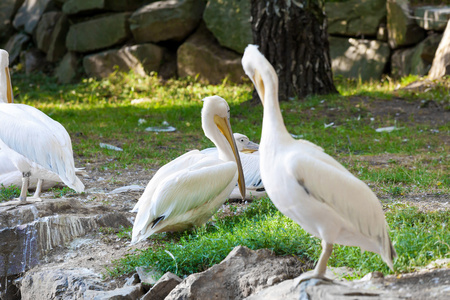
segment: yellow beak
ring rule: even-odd
[[[11,80],[10,75],[9,68],[7,67],[5,67],[5,72],[7,84],[7,103],[13,103],[13,96]]]
[[[214,122],[225,137],[230,145],[234,155],[236,162],[238,170],[238,183],[240,192],[243,200],[245,199],[245,182],[240,157],[238,153],[238,150],[236,145],[228,118],[224,118],[216,115],[214,117]]]
[[[258,70],[255,70],[255,75],[254,73],[253,81],[259,96],[263,105],[264,105],[264,98],[265,92],[264,83],[262,79],[261,75]]]

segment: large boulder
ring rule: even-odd
[[[190,275],[174,288],[164,300],[183,299],[242,299],[269,286],[276,284],[284,280],[290,279],[298,276],[304,271],[301,262],[292,256],[276,257],[270,250],[264,249],[254,251],[242,246],[236,246],[222,262],[203,272]]]
[[[119,49],[108,50],[103,52],[85,56],[83,60],[83,66],[88,76],[99,78],[105,78],[117,70],[123,72],[127,72],[131,70],[140,75],[144,76],[152,71],[158,71],[163,61],[164,53],[164,48],[151,44],[140,44],[138,45],[130,46]]]
[[[13,22],[13,26],[19,31],[23,30],[29,34],[33,34],[34,31],[43,13],[52,8],[54,4],[51,0],[26,0],[23,4],[19,9],[16,14]]]
[[[247,45],[252,43],[253,41],[251,22],[251,1],[249,0],[236,1],[230,0],[209,0],[207,4],[203,15],[203,19],[210,32],[212,32],[222,46],[226,47],[240,53],[243,53]]]
[[[133,13],[129,20],[130,24],[130,28],[135,40],[139,43],[152,42],[157,42],[169,40],[180,41],[184,40],[198,25],[201,19],[205,4],[204,0],[168,0],[166,1],[160,1],[152,3],[141,8]]]
[[[9,54],[9,61],[10,65],[14,64],[15,62],[19,57],[21,51],[26,48],[27,45],[31,37],[26,34],[22,33],[17,33],[11,37],[6,44],[4,48]]]
[[[8,38],[13,34],[12,19],[15,14],[19,8],[23,3],[24,0],[3,0],[1,1],[0,2],[0,39],[4,39]]]
[[[347,38],[329,37],[330,49],[330,54],[332,61],[332,69],[334,76],[339,75],[349,78],[360,78],[364,81],[372,79],[380,79],[383,72],[389,59],[390,51],[389,46],[385,43],[374,40],[362,40],[351,38]]]
[[[76,53],[72,52],[67,52],[64,56],[55,69],[55,70],[54,74],[58,81],[59,82],[64,84],[73,82],[77,77],[78,75],[79,59]]]
[[[178,75],[181,77],[199,75],[199,79],[204,82],[208,82],[212,84],[217,84],[221,82],[226,78],[233,82],[241,82],[245,76],[241,64],[241,55],[220,46],[211,33],[203,26],[202,26],[178,48],[177,57]]]
[[[37,48],[46,53],[47,53],[50,45],[50,42],[53,30],[57,22],[63,15],[61,12],[54,11],[52,12],[48,12],[43,14],[37,26],[34,36]]]
[[[442,34],[432,34],[420,43],[412,48],[399,49],[394,51],[391,57],[391,74],[395,77],[402,77],[410,74],[424,76],[427,74],[430,69],[436,50],[442,38]]]
[[[424,29],[418,26],[415,20],[408,0],[387,0],[387,20],[388,38],[390,47],[394,49],[404,46],[412,45],[416,44],[425,38],[425,33]]]
[[[99,17],[70,26],[66,39],[66,46],[70,51],[83,52],[88,52],[102,49],[122,43],[130,37],[128,22],[129,13],[117,13]]]
[[[386,0],[349,0],[351,1],[339,2],[325,2],[325,10],[328,20],[328,33],[349,36],[370,36],[375,37],[380,23],[384,21],[386,17]]]
[[[447,23],[450,18],[450,6],[423,6],[417,7],[414,11],[415,17],[416,15],[416,20],[420,27],[424,28],[426,30],[443,31],[445,28]]]
[[[63,5],[62,10],[66,15],[82,14],[105,11],[133,11],[145,4],[147,4],[153,0],[67,0]]]
[[[66,36],[68,32],[70,26],[68,18],[65,14],[61,14],[53,28],[50,38],[48,50],[46,59],[50,62],[54,62],[62,58],[67,51],[66,42]]]

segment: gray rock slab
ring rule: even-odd
[[[232,82],[240,83],[245,76],[241,64],[241,55],[235,52],[220,46],[211,33],[205,28],[201,27],[178,48],[177,55],[177,60],[178,74],[180,77],[191,76],[195,76],[199,75],[199,79],[204,82],[208,82],[212,84],[216,84],[220,83],[226,78]]]
[[[154,44],[148,43],[143,43],[145,44],[140,44],[124,47],[123,51],[127,52],[136,58],[140,63],[147,74],[151,73],[153,71],[159,71],[160,67],[163,62],[164,56],[166,51],[164,48]]]
[[[447,23],[450,18],[450,6],[423,6],[415,8],[414,13],[418,25],[426,30],[444,31]]]
[[[46,59],[50,62],[55,62],[59,60],[64,56],[67,51],[66,42],[66,36],[68,32],[69,28],[69,20],[65,14],[61,14],[53,28],[50,39]]]
[[[137,9],[143,5],[156,0],[145,0],[68,0],[63,4],[62,9],[63,12],[68,15],[92,13],[106,11],[133,11]]]
[[[131,300],[140,299],[143,294],[143,290],[140,284],[133,286],[126,286],[112,290],[108,291],[104,291],[86,290],[83,295],[84,299],[105,300]]]
[[[331,34],[351,36],[376,36],[379,25],[386,17],[386,0],[349,0],[351,1],[339,2],[325,2],[325,10],[328,20],[328,33]]]
[[[242,246],[236,246],[222,262],[203,272],[190,275],[174,288],[165,300],[180,299],[241,299],[259,291],[264,288],[295,277],[302,274],[303,268],[299,260],[291,256],[279,257],[275,256],[271,251],[264,249],[254,251]]]
[[[118,13],[100,17],[99,17],[83,22],[71,25],[66,38],[66,45],[69,51],[84,52],[88,52],[107,48],[121,43],[128,39],[130,36],[128,25],[128,21],[129,13]]]
[[[141,300],[164,300],[169,293],[183,280],[176,275],[170,272],[166,272],[154,285],[144,296]]]
[[[57,78],[58,82],[63,83],[68,83],[72,82],[76,79],[78,75],[79,59],[77,54],[73,52],[67,52],[62,59],[58,65],[55,69],[54,74]]]
[[[4,0],[0,1],[0,38],[4,39],[10,37],[10,34],[14,31],[10,30],[12,29],[12,19],[15,14],[19,8],[23,3],[24,0]]]
[[[387,0],[387,25],[389,46],[393,49],[416,44],[425,38],[425,33],[424,29],[418,26],[414,17],[408,0]]]
[[[43,71],[47,68],[48,64],[48,63],[45,59],[45,53],[36,48],[33,48],[26,51],[25,52],[23,56],[23,60],[25,67],[25,73],[28,75],[36,72]]]
[[[253,40],[251,24],[251,1],[249,0],[238,1],[228,0],[222,1],[208,1],[203,15],[203,19],[208,29],[217,39],[221,45],[242,54],[248,44],[252,44]]]
[[[20,54],[22,50],[26,48],[27,45],[30,40],[31,39],[29,35],[22,33],[17,33],[10,37],[4,48],[9,54],[9,61],[10,65],[14,64],[19,57]]]
[[[446,75],[450,75],[450,22],[448,22],[442,38],[435,55],[431,68],[429,72],[429,79],[439,79]]]
[[[428,72],[430,70],[435,53],[442,38],[442,34],[431,34],[424,40],[415,46],[408,48],[404,48],[393,51],[391,58],[391,74],[395,77],[399,77],[406,76],[410,74],[422,76],[425,76]]]
[[[46,53],[47,53],[50,46],[50,43],[53,30],[57,22],[63,15],[61,12],[52,11],[54,12],[48,12],[43,14],[37,25],[37,27],[34,36],[36,43],[37,48]]]
[[[33,34],[34,31],[43,13],[53,5],[52,0],[26,0],[23,4],[19,9],[16,14],[13,22],[13,26],[18,30],[23,30],[29,34]]]
[[[84,296],[86,292],[98,290],[103,290],[109,288],[106,284],[102,282],[102,276],[86,268],[81,268],[61,269],[57,266],[43,267],[36,271],[31,271],[26,274],[21,282],[21,299],[24,300],[49,299],[89,299]]]
[[[372,79],[380,79],[382,74],[389,59],[390,51],[389,46],[385,43],[374,40],[362,40],[351,38],[347,38],[329,37],[330,47],[330,54],[332,61],[332,69],[334,76],[339,75],[349,78],[360,78],[364,81]]]
[[[205,4],[204,0],[168,0],[166,1],[158,1],[144,6],[133,13],[129,19],[131,32],[137,43],[153,42],[168,41],[166,40],[183,41],[197,26],[201,19]]]
[[[89,77],[101,78],[105,78],[117,70],[121,72],[127,72],[133,70],[138,74],[145,77],[145,72],[142,66],[136,58],[128,52],[121,49],[113,49],[90,55],[85,56],[83,59],[83,66],[84,70]]]

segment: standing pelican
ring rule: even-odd
[[[256,45],[249,45],[244,52],[242,63],[245,72],[253,82],[264,107],[260,153],[260,165],[262,178],[269,197],[280,211],[303,227],[306,231],[322,240],[322,253],[312,275],[302,275],[300,279],[315,278],[324,278],[327,262],[331,254],[334,243],[358,247],[379,254],[392,270],[396,253],[388,233],[388,227],[379,201],[370,188],[317,146],[311,143],[300,142],[292,138],[285,127],[278,100],[278,77],[272,66],[259,51]]]
[[[0,49],[0,154],[2,159],[7,158],[10,162],[4,162],[4,168],[11,168],[7,165],[11,163],[22,173],[22,182],[21,193],[18,201],[4,203],[1,205],[25,204],[31,201],[40,201],[39,197],[42,187],[43,179],[55,181],[62,181],[68,186],[78,192],[84,191],[84,185],[75,174],[74,161],[70,137],[64,127],[37,109],[27,105],[13,103],[13,95],[8,66],[8,53]],[[27,201],[27,194],[30,178],[38,178],[35,196]]]
[[[204,103],[202,111],[202,127],[206,136],[215,144],[219,152],[218,158],[202,153],[197,149],[184,154],[160,168],[150,181],[135,207],[138,211],[132,232],[132,243],[138,242],[155,233],[169,231],[180,231],[195,226],[199,226],[206,222],[219,208],[225,201],[237,182],[241,190],[241,195],[245,195],[245,188],[242,168],[236,145],[233,137],[229,120],[230,116],[228,103],[218,95],[203,99]]]

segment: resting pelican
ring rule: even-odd
[[[245,200],[251,200],[262,197],[267,195],[264,189],[264,186],[261,179],[259,167],[259,153],[258,151],[259,145],[253,142],[245,135],[238,133],[233,133],[234,137],[241,161],[244,174],[246,190]],[[230,199],[240,199],[241,197],[239,187],[235,185],[235,187],[228,197]],[[217,157],[218,153],[216,146],[211,148],[206,148],[200,152]]]
[[[322,239],[322,253],[312,275],[303,274],[300,279],[315,278],[325,278],[326,265],[332,251],[333,244],[337,243],[350,246],[358,246],[363,249],[380,254],[389,267],[393,270],[393,259],[397,256],[388,233],[388,228],[380,202],[375,195],[365,183],[358,179],[334,159],[312,143],[300,142],[292,138],[285,127],[278,100],[278,77],[272,66],[259,51],[256,45],[248,45],[244,53],[242,63],[245,72],[253,82],[264,107],[261,142],[259,150],[261,175],[269,197],[281,212],[296,222],[311,234]]]
[[[237,181],[241,190],[241,195],[245,195],[245,186],[242,168],[236,145],[233,137],[229,120],[229,106],[225,100],[217,96],[203,98],[204,103],[202,111],[202,127],[206,136],[216,145],[219,153],[218,158],[202,153],[197,149],[184,154],[160,168],[150,181],[135,207],[138,211],[132,232],[132,243],[136,243],[147,238],[154,233],[169,231],[180,231],[195,226],[199,226],[206,222],[222,205],[234,187]]]
[[[2,168],[9,168],[11,163],[22,173],[22,182],[21,193],[18,201],[7,202],[1,205],[25,204],[31,201],[40,201],[40,196],[43,180],[61,181],[71,188],[78,192],[84,191],[84,185],[75,174],[74,161],[70,137],[64,127],[37,109],[27,105],[13,103],[13,95],[8,66],[8,53],[0,49],[0,149],[1,159],[7,158],[10,162],[2,162]],[[35,196],[31,199],[27,199],[27,194],[30,178],[38,178]]]

